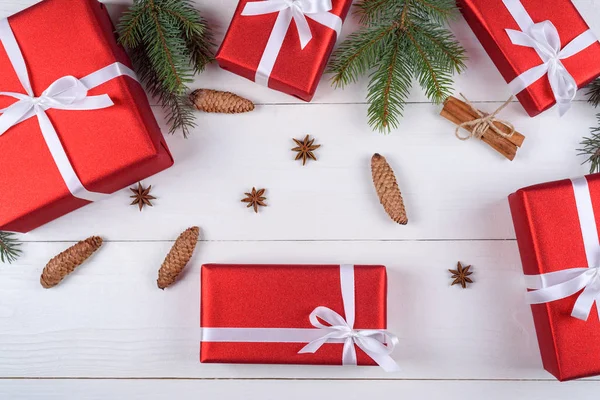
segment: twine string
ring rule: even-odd
[[[481,139],[485,132],[490,129],[501,137],[508,138],[512,137],[515,132],[515,128],[510,122],[502,120],[496,118],[497,113],[498,114],[513,100],[514,96],[511,96],[507,101],[491,114],[483,112],[474,107],[472,103],[461,93],[460,95],[471,109],[474,112],[480,117],[471,121],[467,121],[457,126],[455,134],[458,139],[465,141],[474,138]],[[511,131],[509,133],[505,133],[494,124],[496,123],[503,125]],[[461,135],[460,131],[462,128],[470,133],[465,136]],[[470,126],[473,129],[469,132]]]

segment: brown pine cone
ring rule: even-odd
[[[373,181],[380,201],[388,215],[396,222],[403,225],[407,224],[408,220],[401,193],[398,186],[394,173],[384,157],[377,153],[372,156],[371,164]]]
[[[233,93],[213,90],[209,89],[200,89],[193,91],[190,95],[190,99],[197,109],[201,111],[213,113],[227,113],[231,114],[248,112],[254,110],[254,105],[251,101],[241,97]]]
[[[41,285],[45,288],[50,288],[55,286],[59,283],[69,274],[86,260],[102,245],[103,241],[101,237],[93,236],[72,246],[51,259],[45,267],[42,273],[40,280]]]
[[[180,235],[169,252],[159,270],[157,284],[160,289],[163,289],[173,284],[178,276],[183,270],[191,258],[197,243],[199,236],[199,227],[195,226],[190,228],[189,228]]]

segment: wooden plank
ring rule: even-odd
[[[55,289],[45,290],[39,284],[39,276],[45,262],[70,243],[26,243],[24,256],[17,265],[0,265],[0,377],[120,377],[252,378],[511,379],[551,379],[550,375],[542,369],[529,308],[524,301],[525,291],[516,244],[512,241],[402,242],[202,242],[185,278],[172,288],[162,291],[156,288],[157,270],[171,243],[163,242],[109,242],[87,263]],[[375,367],[348,368],[292,366],[199,364],[198,359],[199,337],[199,267],[205,262],[274,263],[332,263],[383,264],[388,267],[389,290],[388,311],[389,329],[401,338],[395,357],[402,369],[400,373],[388,374]],[[458,260],[473,265],[475,284],[466,290],[453,286],[447,268],[454,268]]]
[[[582,175],[588,171],[576,153],[581,138],[596,122],[594,112],[587,104],[574,104],[568,118],[560,118],[552,112],[539,119],[519,118],[521,112],[516,104],[506,109],[505,118],[514,122],[527,139],[514,162],[509,162],[482,143],[476,141],[462,142],[454,137],[454,125],[438,115],[439,109],[426,104],[413,104],[408,107],[401,131],[386,136],[370,132],[364,117],[366,105],[266,106],[249,115],[206,115],[198,120],[199,126],[187,140],[175,135],[167,138],[176,160],[175,166],[144,182],[153,185],[153,193],[158,199],[153,207],[140,212],[136,207],[130,207],[129,190],[124,189],[105,201],[89,205],[28,234],[25,240],[78,240],[92,233],[101,234],[112,240],[170,240],[188,226],[198,224],[204,228],[204,239],[213,240],[452,239],[513,239],[514,235],[506,197],[513,191],[527,185]],[[370,158],[375,151],[384,154],[396,172],[410,218],[407,226],[400,226],[391,221],[380,206],[371,181]],[[313,135],[322,146],[317,152],[319,162],[310,162],[304,167],[294,159],[292,138]],[[257,216],[239,201],[253,186],[267,188],[268,205]],[[494,109],[499,103],[484,104],[483,109]]]
[[[216,380],[202,381],[186,380],[37,380],[0,380],[0,397],[13,400],[62,400],[66,399],[89,400],[155,400],[169,398],[180,400],[195,400],[199,398],[231,400],[278,400],[282,399],[295,400],[337,398],[343,397],[349,399],[386,399],[399,396],[410,399],[445,400],[451,399],[476,400],[484,398],[488,400],[529,400],[533,399],[560,400],[567,398],[576,398],[580,400],[596,399],[600,386],[600,382],[581,381],[569,383],[526,381],[354,381],[252,380],[248,381]]]

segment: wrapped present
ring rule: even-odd
[[[570,0],[459,0],[458,2],[465,18],[502,75],[529,115],[534,116],[557,104],[561,115],[567,111],[579,88],[584,86],[600,75],[600,45],[595,36]]]
[[[96,0],[45,0],[0,22],[0,107],[2,112],[0,122],[0,230],[26,232],[171,166],[173,161],[148,102],[147,97],[130,66],[130,62],[124,50],[117,43],[112,25],[105,7]]]
[[[597,303],[593,313],[594,303],[600,299],[600,245],[597,226],[600,222],[600,174],[575,179],[553,182],[522,189],[511,195],[509,200],[527,285],[530,290],[526,295],[531,307],[544,367],[561,381],[600,374],[600,329]]]
[[[390,355],[398,341],[396,336],[386,331],[386,304],[387,290],[386,271],[384,266],[322,265],[229,265],[209,264],[201,267],[201,362],[228,363],[363,365],[379,365],[387,371],[395,371],[399,368]]]
[[[306,101],[311,101],[337,38],[340,34],[343,23],[353,0],[240,0],[228,30],[216,58],[221,67],[270,88],[290,94]]]

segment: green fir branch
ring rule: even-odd
[[[345,86],[358,80],[361,76],[368,75],[370,79],[367,98],[369,104],[368,117],[370,125],[379,130],[385,132],[397,127],[412,85],[412,78],[416,79],[428,98],[435,103],[440,103],[451,93],[454,74],[462,72],[465,68],[465,52],[452,33],[443,25],[458,12],[454,0],[363,0],[357,6],[363,28],[350,35],[336,50],[327,70],[333,74],[332,81],[334,86]]]
[[[589,84],[587,88],[588,92],[585,94],[589,96],[589,97],[588,101],[596,107],[600,104],[600,78],[597,78]]]
[[[15,261],[20,256],[22,252],[20,248],[21,242],[16,238],[14,233],[8,232],[0,231],[0,262],[6,262],[11,263]]]
[[[134,66],[141,80],[151,95],[157,98],[166,112],[166,117],[171,133],[181,129],[186,138],[191,129],[195,126],[193,108],[186,94],[189,90],[188,86],[193,80],[193,75],[204,70],[205,66],[214,59],[212,50],[214,46],[212,33],[207,23],[198,13],[189,0],[135,0],[129,11],[125,13],[118,26],[119,42],[129,49]]]
[[[584,137],[581,143],[582,148],[578,149],[579,153],[578,155],[587,157],[583,164],[590,163],[590,173],[596,173],[600,172],[600,127],[596,127],[594,128],[590,128],[591,132],[591,137]],[[597,119],[600,124],[600,114],[597,114]]]

